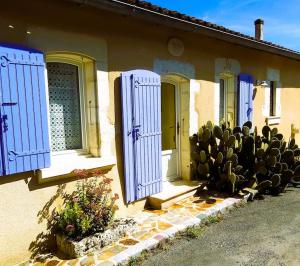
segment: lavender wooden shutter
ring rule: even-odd
[[[45,82],[45,66],[43,54],[35,50],[19,48],[12,48],[0,46],[0,57],[1,61],[0,70],[0,106],[1,128],[0,132],[1,144],[1,170],[0,175],[7,175],[49,167],[50,165],[50,152],[48,122],[47,106]]]
[[[161,192],[162,188],[161,144],[161,87],[160,76],[152,72],[144,70],[135,70],[122,73],[121,77],[122,89],[122,105],[123,127],[123,142],[124,166],[126,193],[126,201],[130,202]]]
[[[253,99],[252,101],[253,93],[253,78],[251,75],[247,74],[240,74],[238,78],[238,125],[241,126],[246,122],[248,121],[252,121],[253,111]]]

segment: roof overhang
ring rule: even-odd
[[[67,1],[76,3],[84,6],[85,5],[112,12],[133,17],[153,23],[160,24],[173,28],[190,32],[198,33],[217,39],[231,43],[255,49],[269,53],[289,58],[300,61],[300,53],[283,48],[285,47],[280,47],[257,40],[236,34],[228,32],[189,21],[166,14],[155,11],[133,4],[117,0],[67,0]]]

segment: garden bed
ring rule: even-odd
[[[66,255],[70,258],[77,258],[83,256],[92,252],[99,251],[104,247],[110,244],[131,233],[136,230],[136,223],[134,219],[129,218],[127,219],[116,219],[104,232],[96,233],[94,235],[86,237],[78,241],[59,233],[56,235],[56,239],[58,250]]]

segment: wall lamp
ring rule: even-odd
[[[267,81],[263,80],[257,80],[256,82],[256,86],[258,86],[267,87],[268,85]]]

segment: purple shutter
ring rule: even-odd
[[[152,72],[144,70],[135,70],[122,73],[121,77],[122,87],[122,105],[123,127],[123,142],[124,166],[126,193],[126,201],[130,202],[161,192],[162,188],[161,144],[161,87],[160,76]]]
[[[35,50],[19,48],[12,48],[0,46],[0,106],[1,128],[0,132],[1,144],[1,162],[0,175],[6,175],[50,167],[50,154],[48,120],[45,80],[45,66],[43,54]]]
[[[253,113],[253,99],[252,101],[253,93],[253,78],[251,75],[247,74],[240,74],[238,78],[238,125],[241,126],[246,122],[248,121],[252,121]]]

